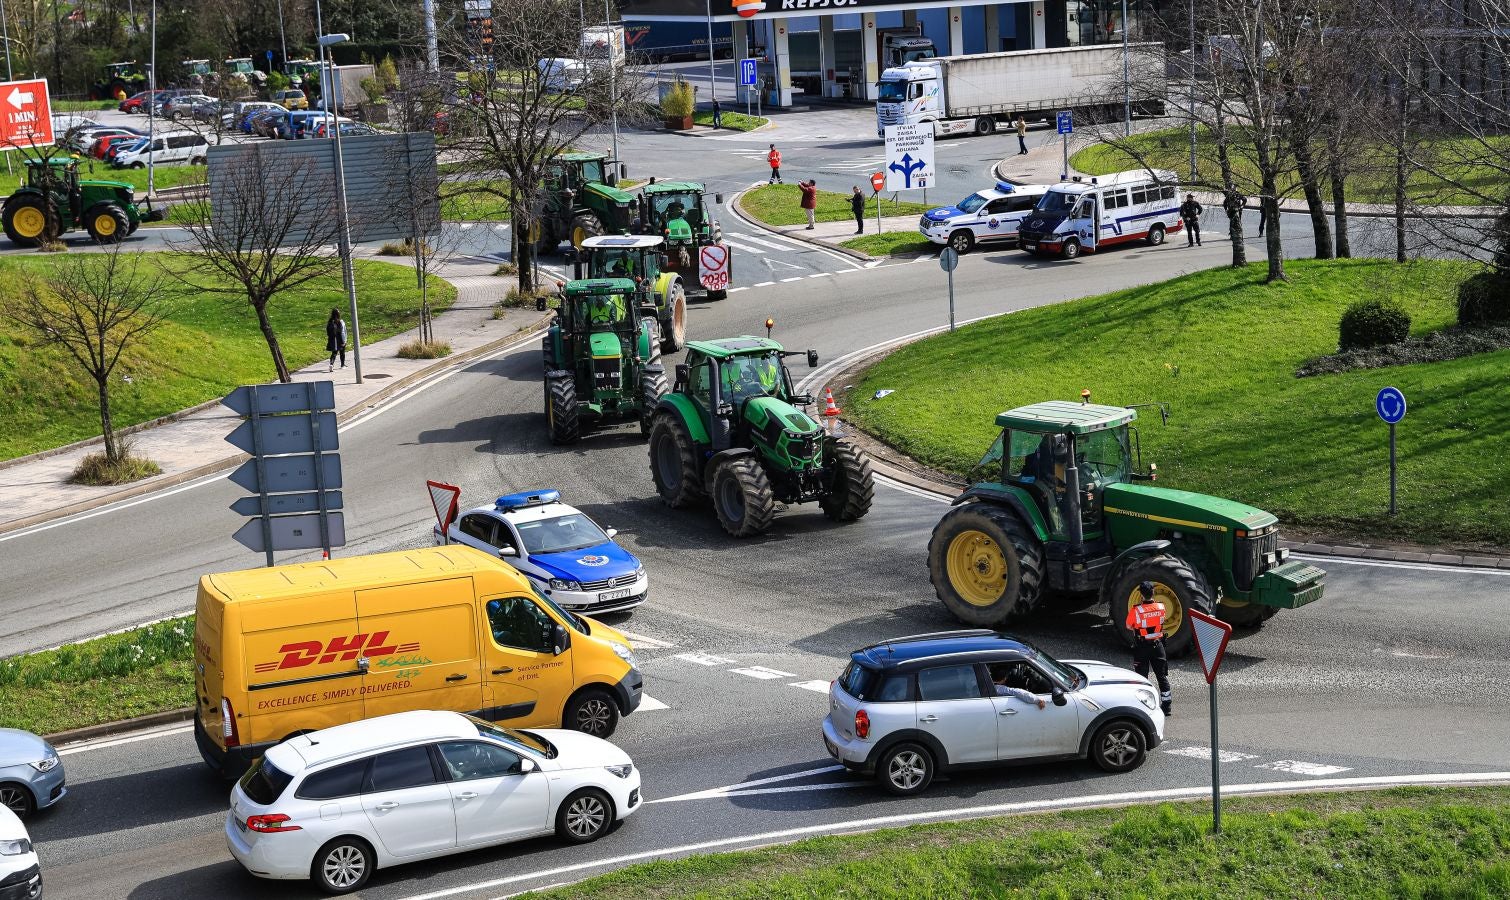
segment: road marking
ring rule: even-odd
[[[771,281],[765,281],[767,282],[762,282],[751,285],[751,287],[757,287],[770,286],[775,284],[777,282]]]
[[[1139,804],[1165,800],[1200,799],[1209,796],[1210,785],[1187,787],[953,808],[842,821],[731,837],[677,846],[649,850],[453,887],[410,897],[404,900],[435,900],[565,874],[608,868],[650,859],[664,858],[741,845],[785,842],[817,834],[856,832],[940,819],[978,818],[987,816],[1095,806]],[[1223,785],[1226,796],[1309,792],[1322,788],[1376,788],[1409,785],[1510,783],[1510,771],[1471,774],[1457,773],[1324,779],[1320,780]]]
[[[1208,746],[1193,745],[1166,749],[1162,752],[1174,755],[1209,761],[1211,757],[1211,750]],[[1255,755],[1241,753],[1233,751],[1219,751],[1220,761],[1224,763],[1234,763],[1259,758]]]
[[[758,237],[745,233],[739,233],[734,236],[743,241],[747,241],[756,245],[778,251],[806,250],[813,249],[808,245],[802,244],[798,244],[794,246],[790,245],[776,243],[770,240]]]
[[[948,504],[952,503],[952,498],[916,487],[896,480],[882,474],[874,474],[874,478],[877,482],[895,490],[923,499],[929,500],[934,502]]]
[[[781,283],[786,283],[798,281],[802,280],[801,275],[796,277],[792,277],[780,279]]]
[[[641,701],[636,711],[655,711],[669,709],[668,705],[648,695],[642,694]]]
[[[749,289],[749,286],[742,286],[738,287],[734,287],[729,289],[729,293],[732,293],[747,290]]]
[[[1272,762],[1254,765],[1255,768],[1313,776],[1327,776],[1350,770],[1349,767],[1327,765],[1289,760],[1280,760]]]
[[[790,687],[799,688],[823,694],[827,694],[832,682],[820,680],[814,680],[812,681],[797,682],[789,685]]]
[[[729,669],[730,672],[762,680],[770,680],[795,677],[795,673],[788,673],[762,666],[750,666],[741,668]]]
[[[1456,572],[1510,576],[1510,570],[1445,564],[1394,562],[1388,561],[1366,560],[1340,556],[1320,556],[1292,553],[1290,558],[1329,564],[1338,564],[1437,572]]]
[[[726,795],[730,792],[746,790],[776,783],[830,774],[844,770],[843,765],[831,765],[752,780],[649,801],[647,803],[657,803],[674,802],[691,799],[702,799],[710,797]]]
[[[167,728],[141,732],[120,737],[89,741],[64,747],[57,750],[59,756],[75,754],[129,744],[158,738],[191,732],[193,728],[192,722]]]
[[[735,664],[734,660],[697,652],[677,654],[674,658],[704,666],[713,667]]]
[[[644,647],[650,649],[661,649],[668,648],[676,646],[672,643],[656,639],[643,635],[627,631],[620,631],[623,635],[631,640],[636,647]]]
[[[827,272],[820,272],[806,276],[809,278],[819,278],[823,277],[830,276],[835,273]]]

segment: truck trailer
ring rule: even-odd
[[[1022,115],[1027,121],[1052,121],[1057,111],[1069,110],[1081,121],[1117,121],[1123,114],[1123,50],[1120,44],[1007,52],[917,60],[884,70],[878,85],[877,136],[889,125],[932,123],[937,136],[970,133],[988,135]],[[1145,115],[1163,115],[1166,92],[1162,44],[1140,42],[1129,47],[1132,66],[1133,112]]]

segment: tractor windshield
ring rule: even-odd
[[[614,330],[614,328],[627,322],[630,304],[621,293],[582,296],[577,301],[578,320],[586,324],[589,329],[595,331]]]
[[[1128,432],[1124,427],[1111,430],[1095,432],[1077,439],[1077,466],[1084,470],[1081,477],[1082,483],[1093,481],[1098,484],[1119,483],[1128,481],[1131,468],[1130,451],[1128,443]]]
[[[720,366],[723,394],[728,401],[735,402],[759,396],[780,396],[781,376],[781,363],[778,355],[773,352],[768,354],[739,356],[723,361]]]
[[[639,250],[631,249],[614,249],[596,248],[593,253],[589,273],[591,277],[606,277],[629,278],[645,274]]]
[[[595,182],[600,183],[604,182],[603,161],[592,160],[594,161],[584,161],[581,165],[581,179],[583,183],[588,183]]]

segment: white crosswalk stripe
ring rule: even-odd
[[[763,680],[770,680],[795,677],[794,673],[790,673],[762,666],[748,666],[748,667],[729,669],[729,672]]]
[[[791,687],[812,691],[818,693],[827,694],[830,687],[830,682],[821,680],[814,680],[810,681],[796,682],[789,685]]]

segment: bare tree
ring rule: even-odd
[[[42,343],[63,348],[95,383],[106,458],[110,463],[119,463],[126,455],[113,425],[110,397],[110,378],[123,354],[160,326],[166,313],[163,275],[152,263],[143,261],[140,253],[123,253],[118,246],[106,252],[62,259],[52,272],[29,280],[0,313],[37,336]]]
[[[208,198],[187,203],[189,210],[186,240],[170,242],[170,250],[177,259],[172,274],[188,286],[205,293],[232,297],[250,304],[272,357],[278,381],[292,380],[266,307],[280,294],[341,269],[341,258],[328,250],[339,239],[340,229],[333,179],[319,175],[305,160],[286,161],[253,145],[241,159],[226,164],[224,170],[211,172],[213,209]]]

